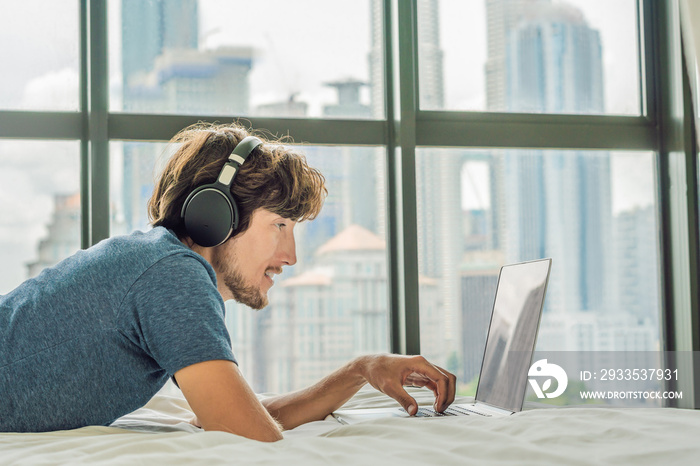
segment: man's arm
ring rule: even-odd
[[[224,431],[261,441],[275,441],[283,438],[280,427],[260,402],[241,374],[236,364],[225,360],[212,360],[191,365],[176,372],[175,379],[195,414],[200,425],[206,430]]]
[[[262,402],[272,416],[280,422],[285,429],[291,429],[305,423],[316,420],[321,420],[344,404],[363,386],[368,383],[378,390],[395,399],[411,415],[416,413],[418,406],[415,400],[405,391],[404,386],[416,386],[430,388],[435,394],[434,408],[439,412],[444,411],[455,399],[456,376],[430,363],[421,356],[406,356],[385,354],[359,357],[312,386],[296,392],[267,399]]]

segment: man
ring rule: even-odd
[[[242,127],[199,125],[185,129],[171,141],[179,146],[158,179],[148,207],[154,229],[109,239],[48,269],[0,299],[0,431],[42,431],[73,428],[89,425],[106,425],[145,404],[172,376],[196,415],[196,423],[206,430],[222,430],[262,441],[281,440],[281,431],[324,417],[341,406],[367,382],[396,400],[412,415],[418,406],[404,389],[406,385],[428,387],[436,394],[435,408],[442,412],[455,398],[455,376],[417,356],[374,355],[357,358],[308,389],[259,401],[240,373],[224,322],[224,300],[234,299],[255,309],[264,308],[274,275],[296,262],[294,228],[297,222],[317,217],[326,193],[322,174],[308,165],[303,156],[279,144],[251,138]],[[220,234],[210,235],[222,218],[230,214]]]

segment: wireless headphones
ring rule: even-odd
[[[215,183],[200,186],[190,193],[182,207],[181,214],[188,236],[197,244],[204,247],[218,246],[226,241],[238,226],[239,218],[237,206],[231,194],[230,188],[240,167],[255,148],[262,144],[261,140],[252,136],[248,136],[237,145],[222,168]]]

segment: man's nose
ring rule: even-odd
[[[296,251],[295,239],[292,233],[284,239],[281,245],[281,250],[282,258],[283,262],[287,265],[293,265],[297,262]]]

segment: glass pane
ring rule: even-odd
[[[241,363],[241,369],[257,392],[285,392],[305,387],[319,380],[355,356],[389,351],[387,263],[384,195],[385,151],[379,148],[337,147],[305,147],[304,151],[310,164],[321,170],[326,178],[329,195],[320,216],[311,222],[302,222],[296,226],[297,265],[286,270],[269,293],[271,306],[258,313],[229,301],[227,317],[236,355]]]
[[[387,352],[389,347],[385,207],[385,150],[380,148],[358,147],[303,146],[308,162],[324,173],[329,193],[320,216],[315,220],[298,224],[295,229],[297,264],[284,270],[269,293],[270,305],[258,313],[233,301],[228,301],[226,317],[234,351],[244,375],[258,392],[283,392],[304,387],[318,380],[355,356],[368,353]],[[153,189],[153,175],[170,151],[166,144],[114,142],[110,147],[113,218],[113,235],[147,228],[146,205]]]
[[[25,0],[20,2],[0,1],[0,46],[0,62],[4,71],[0,74],[0,109],[13,110],[79,110],[79,21],[78,0],[57,0],[48,2],[40,0]]]
[[[637,14],[636,0],[472,0],[419,0],[418,18],[419,48],[420,102],[421,109],[538,113],[637,115],[641,114]]]
[[[110,38],[112,80],[122,88],[111,94],[110,106],[113,111],[285,117],[383,118],[383,60],[381,3],[352,0],[333,1],[313,0],[290,2],[283,0],[265,0],[253,2],[238,0],[110,0],[110,29],[115,32]]]
[[[509,150],[490,151],[438,149],[418,150],[418,164],[424,168],[418,175],[419,268],[423,280],[433,280],[442,300],[421,300],[421,351],[427,356],[455,371],[462,382],[461,391],[473,393],[480,370],[499,269],[504,264],[546,257],[552,257],[552,269],[537,345],[538,351],[657,351],[659,347],[660,289],[657,204],[655,197],[655,156],[651,153]]]
[[[79,143],[75,141],[18,141],[0,140],[0,255],[2,262],[0,269],[0,295],[9,292],[25,280],[36,275],[44,268],[55,264],[80,249],[80,156]]]
[[[122,142],[116,141],[110,143],[110,191],[111,221],[110,225],[111,235],[128,234],[136,230],[146,231],[150,229],[147,211],[147,204],[153,192],[155,176],[174,149],[165,143],[135,142]]]

